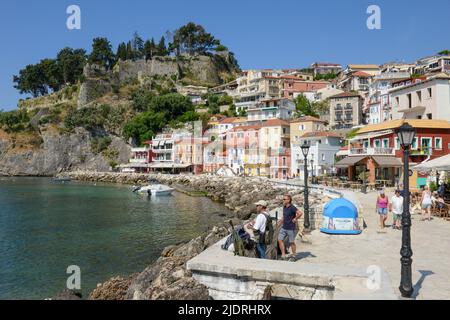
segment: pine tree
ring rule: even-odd
[[[123,61],[127,60],[127,47],[125,43],[123,42],[119,44],[117,51],[117,60],[123,60]]]
[[[160,56],[164,56],[168,55],[168,51],[165,43],[165,39],[164,36],[162,36],[156,49],[156,55]]]
[[[155,45],[153,37],[150,42],[150,40],[147,40],[144,45],[144,56],[146,61],[151,60],[155,52]]]
[[[126,49],[127,55],[127,59],[132,60],[134,61],[135,59],[134,53],[131,42],[130,40],[127,44]]]
[[[134,57],[136,60],[144,57],[144,43],[143,39],[139,36],[137,32],[135,32],[133,36],[133,38],[131,42],[132,46],[133,54],[134,52]]]

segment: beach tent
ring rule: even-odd
[[[424,172],[428,172],[433,170],[440,171],[450,171],[450,154],[445,156],[444,156],[425,162],[418,165],[413,168],[414,170]]]

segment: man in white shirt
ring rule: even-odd
[[[256,242],[256,251],[258,258],[265,259],[266,255],[266,246],[264,242],[265,230],[266,232],[267,217],[270,215],[266,211],[268,204],[266,201],[262,200],[255,203],[256,209],[258,214],[255,220],[249,223],[245,226],[246,231],[252,236],[252,239],[255,239],[255,233],[260,235]]]
[[[400,190],[396,190],[394,195],[391,199],[390,204],[390,208],[389,208],[393,215],[393,228],[396,229],[400,230],[401,228],[401,219],[403,211],[403,205],[404,199],[401,195],[401,194]]]

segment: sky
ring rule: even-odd
[[[27,97],[14,89],[12,79],[25,65],[37,63],[44,58],[54,58],[59,50],[65,47],[90,49],[93,38],[101,36],[109,38],[115,51],[119,42],[130,40],[135,30],[145,39],[153,37],[157,40],[168,31],[172,31],[190,21],[200,24],[234,52],[242,69],[271,68],[304,68],[316,61],[339,63],[343,65],[360,63],[377,64],[393,61],[413,62],[419,58],[434,54],[444,49],[450,49],[450,0],[429,0],[425,2],[417,0],[323,0],[319,1],[303,0],[229,0],[225,1],[209,0],[172,0],[168,1],[138,0],[117,1],[105,0],[42,0],[38,1],[6,0],[0,2],[0,110],[11,110],[16,108],[18,99]],[[69,30],[65,24],[69,16],[66,12],[69,5],[78,5],[81,10],[81,30]],[[370,5],[378,5],[381,11],[381,30],[370,30],[367,26],[368,15],[367,10]]]

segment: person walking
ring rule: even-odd
[[[426,186],[425,185],[424,190],[422,193],[422,216],[421,221],[427,220],[428,218],[428,221],[431,221],[431,212],[432,200],[432,196],[431,191],[430,191],[428,186]]]
[[[387,219],[389,201],[386,195],[385,194],[384,190],[382,190],[377,198],[376,206],[376,210],[379,215],[380,221],[380,231],[384,231],[385,226],[385,222]]]
[[[285,195],[283,198],[283,216],[279,223],[282,225],[278,237],[278,242],[282,255],[281,259],[286,259],[286,249],[284,243],[284,239],[288,236],[292,256],[296,256],[296,248],[295,239],[296,235],[295,233],[298,219],[304,214],[292,204],[292,197],[289,195]]]
[[[268,206],[268,202],[262,200],[255,203],[256,207],[257,215],[256,219],[249,223],[245,226],[245,230],[249,233],[256,243],[256,253],[258,258],[265,259],[266,257],[266,251],[265,238],[266,226],[268,219],[269,215],[266,210]]]
[[[396,229],[400,230],[401,228],[401,219],[403,211],[403,203],[404,199],[401,195],[401,191],[399,190],[395,190],[395,193],[391,200],[389,207],[389,211],[392,212],[393,216],[393,228]]]

